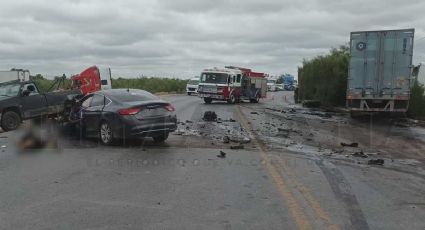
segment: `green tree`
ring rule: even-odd
[[[300,100],[315,100],[319,101],[326,106],[341,106],[345,104],[349,60],[349,48],[346,46],[339,46],[341,47],[331,49],[329,54],[322,56],[318,56],[310,60],[304,60],[302,67],[298,67],[298,73],[299,89],[298,94]]]

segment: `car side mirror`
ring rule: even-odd
[[[22,92],[22,96],[26,97],[30,95],[31,91],[27,90],[23,90]]]

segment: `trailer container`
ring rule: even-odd
[[[347,106],[353,112],[357,111],[372,112],[376,111],[395,112],[406,112],[408,108],[411,88],[413,83],[412,78],[412,64],[414,33],[414,29],[405,29],[401,30],[371,31],[352,32],[350,40],[350,56],[347,91]]]

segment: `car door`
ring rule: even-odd
[[[103,95],[95,93],[96,94],[93,94],[90,100],[90,104],[88,107],[84,108],[84,121],[86,129],[86,133],[90,135],[97,135],[100,119],[101,117],[105,99]]]
[[[22,107],[23,115],[25,119],[34,117],[38,117],[42,115],[43,113],[47,113],[47,102],[44,95],[39,93],[34,83],[27,83],[22,85],[21,92],[21,103]]]

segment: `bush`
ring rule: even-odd
[[[349,48],[345,46],[341,46],[340,48],[331,50],[330,53],[324,56],[320,56],[316,57],[311,60],[303,60],[303,66],[298,68],[299,90],[298,94],[299,100],[313,100],[321,102],[322,105],[327,106],[345,106],[348,69],[349,63]]]
[[[155,78],[139,78],[123,79],[125,78],[112,79],[112,88],[129,88],[140,89],[148,91],[153,93],[164,92],[185,92],[187,80],[176,79],[164,78]],[[42,75],[38,74],[36,76],[32,76],[32,80],[35,81],[38,87],[41,92],[47,92],[54,82],[54,80],[45,79]],[[68,78],[65,82],[66,87],[69,83]]]
[[[142,89],[153,93],[164,92],[184,92],[187,84],[187,80],[164,78],[156,78],[150,77],[152,78],[140,78],[128,79],[120,78],[112,80],[112,88],[131,88]]]
[[[38,74],[36,76],[32,76],[31,79],[35,82],[37,86],[41,93],[42,92],[47,92],[49,88],[50,88],[54,81],[53,80],[45,79],[42,75]]]
[[[416,81],[411,91],[410,101],[409,103],[408,116],[414,118],[421,119],[425,119],[425,98],[424,94],[425,90],[424,86],[419,83]]]

